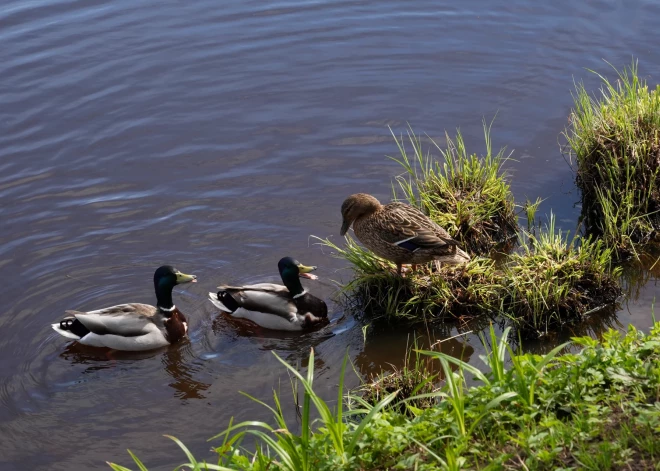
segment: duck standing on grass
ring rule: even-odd
[[[235,318],[248,319],[260,326],[268,329],[294,331],[306,329],[327,322],[327,306],[325,302],[309,293],[303,288],[300,282],[300,277],[315,279],[317,278],[309,273],[317,268],[313,266],[305,266],[291,257],[283,257],[278,264],[279,272],[284,285],[264,283],[242,286],[219,286],[217,293],[209,293],[209,299],[217,308]]]
[[[350,195],[343,203],[341,209],[343,220],[340,235],[344,236],[352,224],[356,237],[369,249],[377,255],[393,262],[397,265],[397,274],[402,275],[402,264],[419,264],[435,261],[439,269],[439,262],[454,264],[464,263],[470,260],[469,255],[459,248],[457,242],[446,231],[418,209],[405,203],[395,202],[383,205],[373,196],[363,193]]]
[[[151,350],[175,343],[186,336],[188,328],[185,316],[172,302],[172,290],[176,284],[196,282],[196,276],[184,274],[170,266],[161,266],[154,272],[154,284],[157,300],[157,306],[137,303],[123,304],[89,312],[67,311],[68,316],[58,323],[52,324],[52,328],[63,336],[77,341],[82,344],[97,347],[108,347],[116,350],[135,351]]]

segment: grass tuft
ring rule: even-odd
[[[520,242],[520,249],[500,265],[490,258],[476,257],[466,264],[459,266],[442,266],[440,271],[433,271],[428,267],[407,274],[405,278],[396,275],[394,265],[365,249],[347,235],[345,247],[340,247],[328,239],[320,239],[321,243],[331,248],[335,256],[349,261],[354,271],[354,278],[343,287],[343,300],[349,310],[388,324],[465,321],[477,318],[503,316],[524,338],[538,338],[557,332],[568,325],[575,325],[600,309],[613,304],[621,293],[618,281],[622,269],[612,266],[612,249],[605,246],[604,241],[578,237],[570,239],[555,228],[555,219],[552,214],[545,229],[539,227],[534,234],[524,232]]]
[[[481,157],[469,153],[459,130],[453,139],[446,133],[446,148],[441,147],[429,137],[432,147],[440,153],[441,158],[437,160],[432,157],[430,150],[424,153],[421,138],[408,128],[407,139],[412,149],[412,155],[409,155],[404,137],[398,137],[391,131],[400,152],[400,157],[390,157],[404,167],[405,173],[396,178],[399,188],[408,202],[418,207],[444,228],[471,254],[487,255],[494,246],[514,240],[518,229],[518,225],[513,196],[503,166],[509,157],[502,148],[496,155],[492,150],[490,127],[484,121],[484,133],[487,153]],[[395,198],[398,192],[394,189]]]
[[[438,380],[438,374],[434,372],[431,358],[421,355],[418,349],[416,338],[413,347],[407,349],[403,368],[397,368],[392,365],[393,371],[369,376],[355,392],[359,396],[368,403],[374,405],[384,398],[398,390],[397,400],[388,405],[388,409],[396,411],[411,417],[419,414],[424,409],[431,407],[437,403],[437,396],[433,394],[436,390],[435,384]]]
[[[656,231],[660,226],[660,191],[658,187],[658,173],[660,169],[660,86],[650,90],[646,82],[639,77],[637,63],[633,62],[631,66],[620,71],[615,70],[617,75],[615,83],[593,71],[603,81],[599,95],[591,97],[582,83],[577,83],[574,95],[574,108],[570,115],[570,127],[564,133],[571,154],[576,157],[577,167],[576,183],[582,194],[582,218],[588,233],[599,237],[621,257],[636,255],[635,244],[646,243],[655,238]]]
[[[575,238],[571,239],[555,229],[555,217],[551,214],[546,230],[534,235],[527,233],[527,240],[521,244],[521,252],[513,253],[506,267],[503,284],[507,287],[507,297],[503,314],[509,317],[516,329],[526,337],[540,337],[560,330],[564,326],[580,322],[589,314],[614,303],[622,293],[617,280],[622,272],[619,267],[611,267],[612,249],[606,247],[602,240]]]
[[[363,314],[373,320],[390,324],[407,323],[411,324],[436,320],[467,320],[500,308],[502,291],[501,276],[497,274],[496,264],[493,260],[481,257],[474,258],[466,264],[459,266],[443,265],[440,271],[431,271],[431,267],[424,267],[408,274],[404,278],[396,274],[396,269],[393,263],[380,258],[358,244],[349,236],[345,236],[346,245],[342,248],[328,239],[319,239],[322,244],[330,248],[334,256],[350,261],[355,274],[354,278],[342,288],[344,303],[347,309],[357,314]]]

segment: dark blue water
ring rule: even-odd
[[[483,152],[482,119],[493,120],[493,145],[514,151],[509,167],[516,200],[546,198],[539,213],[556,212],[563,228],[573,230],[579,210],[571,170],[559,151],[558,138],[567,123],[574,79],[584,79],[591,89],[599,83],[586,67],[612,75],[604,59],[620,67],[639,57],[641,73],[653,84],[660,78],[660,7],[654,2],[508,2],[500,7],[486,1],[441,4],[429,1],[346,2],[74,1],[5,1],[0,9],[0,265],[3,275],[0,318],[0,464],[2,471],[103,469],[105,459],[127,463],[126,447],[138,453],[152,469],[170,469],[184,457],[162,434],[177,434],[199,455],[208,457],[206,438],[224,429],[233,414],[238,420],[268,418],[262,409],[237,393],[240,389],[266,400],[274,387],[289,397],[289,380],[271,350],[293,363],[306,364],[310,346],[316,349],[319,391],[334,391],[343,354],[347,349],[362,376],[403,361],[407,335],[373,334],[363,341],[361,326],[332,302],[336,280],[350,277],[344,263],[325,254],[308,236],[338,237],[341,201],[349,194],[363,190],[385,200],[391,196],[391,181],[402,169],[384,156],[397,153],[388,125],[399,135],[409,122],[416,131],[437,138],[460,127],[472,152]],[[163,262],[198,275],[200,282],[175,292],[176,303],[191,318],[191,342],[151,354],[105,356],[69,345],[47,327],[67,309],[91,309],[121,302],[153,302],[151,274]],[[275,265],[284,254],[320,266],[321,282],[307,286],[329,300],[333,324],[323,331],[301,336],[274,334],[227,322],[203,298],[218,283],[277,279]],[[649,274],[612,323],[650,326],[650,304],[656,294],[655,277]],[[448,351],[477,361],[481,348],[475,335],[447,342]],[[296,415],[291,401],[285,400],[292,418]]]

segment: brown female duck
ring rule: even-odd
[[[69,315],[58,323],[52,324],[52,328],[62,336],[75,340],[82,344],[97,347],[108,347],[116,350],[135,351],[150,350],[174,343],[186,336],[188,327],[185,316],[172,302],[172,290],[175,285],[190,282],[196,282],[196,276],[182,273],[170,266],[162,266],[154,273],[154,283],[157,299],[157,306],[138,303],[123,304],[89,312],[65,311]]]
[[[373,196],[363,193],[359,193],[350,196],[343,202],[341,210],[343,221],[340,234],[344,235],[352,224],[356,237],[369,249],[379,256],[397,264],[397,272],[400,276],[402,264],[420,264],[432,261],[454,264],[464,263],[470,260],[469,255],[459,248],[457,242],[445,230],[416,208],[405,203],[395,202],[383,205]]]

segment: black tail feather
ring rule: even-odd
[[[71,332],[81,338],[90,333],[90,330],[85,327],[78,319],[74,318],[66,318],[59,322],[61,330],[66,330]]]
[[[240,306],[236,301],[231,294],[226,291],[218,291],[217,294],[218,299],[227,309],[231,310],[232,313],[236,311]]]

